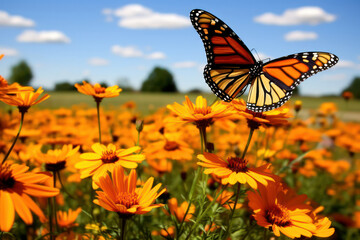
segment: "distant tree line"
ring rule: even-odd
[[[157,66],[151,71],[149,75],[144,81],[141,86],[140,91],[145,92],[177,92],[178,90],[173,76],[171,72],[164,68]],[[32,71],[30,67],[26,62],[27,61],[22,60],[18,64],[14,65],[11,69],[9,80],[11,83],[16,82],[20,84],[25,86],[29,86],[33,77]],[[353,79],[350,85],[343,90],[341,94],[346,91],[351,92],[355,98],[360,99],[360,77],[358,76]],[[56,91],[76,91],[76,88],[74,86],[75,83],[65,80],[56,83],[53,90]],[[133,87],[129,83],[129,82],[125,77],[119,80],[117,85],[125,91],[134,91]],[[294,91],[293,95],[300,95],[299,88],[298,86]],[[198,89],[194,89],[189,92],[199,93],[202,91]],[[109,85],[104,81],[100,83],[103,87],[107,87]],[[82,83],[82,80],[77,82]],[[88,81],[87,78],[83,80]]]
[[[352,93],[354,98],[359,99],[360,99],[360,76],[356,76],[358,77],[355,77],[349,86],[342,91],[342,93],[347,91]]]

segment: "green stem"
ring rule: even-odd
[[[213,199],[212,201],[202,213],[196,218],[196,222],[194,223],[190,229],[189,233],[186,238],[186,240],[188,240],[190,237],[192,233],[200,223],[200,222],[204,216],[206,216],[207,213],[210,209],[215,203],[217,199],[227,186],[228,185],[226,185],[222,187],[221,191],[219,191]],[[211,228],[211,225],[210,226]]]
[[[235,212],[237,203],[239,198],[240,192],[240,188],[241,186],[239,182],[237,184],[236,198],[235,199],[234,205],[231,212],[228,224],[225,235],[225,238],[226,240],[231,233],[232,224],[232,220],[234,213]]]
[[[257,224],[254,224],[252,225],[247,228],[247,232],[246,233],[242,238],[242,240],[245,240],[250,233],[256,225]]]
[[[61,187],[61,188],[70,198],[75,199],[66,189],[62,182],[61,178],[60,173],[58,173],[58,177]]]
[[[100,116],[100,101],[96,101],[97,107],[97,114],[98,122],[99,138],[99,142],[101,145],[101,131]]]
[[[121,225],[121,238],[119,239],[124,240],[125,240],[125,236],[126,236],[125,232],[126,226],[126,220],[127,222],[126,218],[122,218]]]
[[[24,119],[25,113],[26,112],[21,112],[21,119],[19,129],[17,134],[9,150],[5,156],[2,162],[2,164],[6,161],[10,154],[12,150],[15,145],[16,142],[19,137],[22,127]]]
[[[53,217],[53,213],[52,202],[50,198],[48,200],[48,209],[49,213],[48,211],[49,217],[49,229],[50,239],[52,240],[56,239],[55,238],[53,231],[53,220],[52,222]]]
[[[241,158],[244,159],[244,158],[246,154],[252,138],[253,134],[255,129],[253,128],[251,128],[249,134],[247,142]]]
[[[195,187],[197,183],[202,172],[202,168],[198,166],[189,192],[188,201],[189,204],[183,218],[183,220],[180,224],[179,230],[178,233],[179,233],[177,237],[179,238],[180,237],[182,233],[181,233],[184,222],[189,210],[192,203],[194,191],[195,191]],[[197,128],[199,129],[201,144],[201,154],[205,153],[204,152],[204,146],[206,143],[206,127],[200,126]]]
[[[56,213],[57,215],[57,209],[56,198],[55,195],[52,199],[53,203],[53,207],[55,224],[55,231],[58,231],[58,226],[57,217]],[[58,174],[55,170],[53,173],[53,187],[56,188],[56,175]]]

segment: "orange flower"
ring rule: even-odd
[[[47,171],[59,171],[65,168],[67,163],[67,159],[71,156],[78,152],[79,146],[74,148],[70,143],[69,145],[65,145],[61,148],[63,149],[59,149],[51,150],[53,149],[48,150],[46,154],[39,152],[36,157],[39,162],[44,163],[45,163],[45,167]]]
[[[226,160],[223,159],[214,154],[205,152],[203,155],[201,154],[196,157],[202,161],[197,164],[204,167],[205,167],[204,174],[213,174],[221,179],[222,185],[229,184],[233,185],[238,182],[242,184],[248,183],[252,188],[257,189],[259,183],[260,183],[266,186],[268,183],[268,181],[275,181],[276,176],[273,175],[265,171],[269,166],[271,164],[266,164],[260,167],[254,168],[247,168],[247,160],[236,157],[230,157]]]
[[[215,121],[223,118],[228,117],[234,114],[234,111],[221,101],[216,102],[210,106],[207,105],[207,100],[201,96],[196,97],[196,104],[193,104],[187,96],[185,96],[186,101],[182,105],[175,103],[172,105],[167,105],[167,108],[171,110],[177,117],[174,122],[185,123],[189,123],[189,122],[193,123],[198,127],[202,126],[206,127],[211,125]]]
[[[333,234],[333,229],[329,229],[330,225],[328,224],[327,219],[319,219],[319,221],[313,218],[317,211],[313,211],[312,207],[304,203],[307,197],[306,195],[297,195],[290,189],[286,188],[283,184],[278,182],[273,183],[269,183],[267,187],[263,186],[259,186],[259,192],[247,192],[249,201],[249,207],[254,211],[253,215],[258,225],[267,228],[271,228],[275,235],[275,236],[279,237],[281,233],[293,239],[298,238],[302,236],[310,238],[314,235],[322,237],[327,237]]]
[[[166,229],[164,228],[159,231],[157,231],[155,230],[150,233],[154,236],[159,236],[159,235],[165,238],[166,239],[171,238],[172,240],[175,236],[175,226],[170,226],[170,227]]]
[[[178,207],[178,202],[176,198],[172,198],[168,200],[168,205],[170,213],[174,216],[175,216],[178,221],[181,222],[186,221],[184,222],[189,222],[195,212],[195,207],[192,203],[190,207],[189,206],[189,203],[185,201],[179,206]],[[186,212],[188,208],[189,207],[189,208],[187,215]],[[186,218],[185,215],[185,213],[186,214]]]
[[[28,172],[29,167],[24,165],[12,164],[3,163],[0,167],[0,231],[10,231],[15,219],[15,210],[21,219],[27,224],[32,224],[33,218],[30,210],[32,211],[42,220],[46,219],[42,211],[30,197],[30,196],[41,197],[51,197],[56,196],[59,192],[59,190],[55,188],[42,185],[45,181],[51,178],[49,175],[42,173],[36,173]]]
[[[319,108],[319,115],[324,116],[330,115],[334,115],[338,110],[336,104],[332,102],[325,102],[321,104]]]
[[[71,209],[68,210],[68,212],[62,211],[57,211],[57,220],[58,226],[62,227],[63,228],[69,228],[79,225],[76,223],[74,223],[79,214],[82,210],[83,209],[79,208],[74,211]]]
[[[84,153],[80,155],[81,158],[86,160],[80,162],[75,165],[76,168],[81,169],[81,179],[92,176],[93,182],[93,187],[96,188],[95,180],[96,180],[101,176],[105,175],[107,171],[113,171],[114,167],[118,165],[123,167],[132,169],[137,167],[145,158],[144,154],[133,154],[140,151],[140,147],[136,146],[132,147],[128,149],[116,149],[115,145],[111,144],[107,146],[98,143],[91,145],[94,152],[90,153]]]
[[[17,83],[14,83],[9,85],[6,79],[4,78],[0,75],[0,99],[10,97],[11,94],[13,94],[24,91],[33,91],[33,88],[31,87],[23,87]]]
[[[353,98],[353,93],[349,91],[345,91],[342,93],[342,97],[347,101]]]
[[[84,81],[83,80],[83,85],[77,84],[75,84],[75,86],[79,92],[84,94],[87,95],[93,96],[96,102],[101,102],[103,98],[110,98],[118,96],[122,89],[120,88],[116,85],[109,87],[106,88],[101,86],[99,83],[97,83],[93,85]]]
[[[218,197],[216,200],[219,204],[227,209],[233,209],[235,204],[234,204],[235,202],[230,199],[235,195],[233,194],[235,193],[224,190],[223,191]],[[242,204],[241,203],[237,203],[236,208],[237,209],[241,208],[242,206]],[[213,201],[213,197],[209,195],[207,195],[208,199],[211,201]]]
[[[167,172],[171,172],[172,168],[172,164],[169,160],[162,158],[158,158],[160,159],[147,159],[148,164],[157,172],[161,175]]]
[[[31,91],[19,92],[14,95],[3,97],[1,100],[7,104],[14,106],[17,106],[20,112],[23,113],[27,112],[27,111],[30,107],[43,101],[49,98],[50,97],[47,93],[39,99],[37,99],[41,94],[44,90],[40,87],[36,92]]]
[[[165,159],[183,161],[188,161],[193,159],[193,155],[194,149],[190,148],[188,144],[180,139],[179,138],[178,134],[165,134],[165,139],[149,144],[147,148],[144,149],[144,153],[147,157],[147,159]]]
[[[159,192],[157,192],[161,186],[161,182],[152,188],[154,180],[152,177],[147,180],[142,187],[136,187],[137,177],[136,171],[132,169],[128,177],[124,175],[124,169],[118,165],[111,170],[111,177],[107,174],[106,174],[98,179],[97,184],[103,191],[96,191],[97,195],[94,203],[110,211],[117,212],[122,217],[129,217],[136,214],[144,214],[150,211],[154,208],[157,208],[163,206],[163,204],[154,204],[154,201],[167,189],[163,189]]]
[[[246,104],[244,100],[242,99],[235,99],[233,100],[232,100],[231,104],[238,113],[246,118],[249,128],[256,129],[258,129],[261,125],[265,127],[272,126],[279,126],[288,124],[288,123],[287,119],[293,116],[289,113],[289,108],[283,106],[279,108],[270,111],[264,112],[254,112],[246,108]]]

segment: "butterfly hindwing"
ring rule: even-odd
[[[268,111],[281,106],[292,96],[293,90],[287,90],[280,87],[268,78],[263,74],[261,74],[253,80],[250,88],[247,100],[247,108],[252,111],[257,112],[261,112]]]
[[[338,57],[333,54],[325,52],[303,52],[276,59],[269,62],[263,65],[262,71],[256,79],[252,83],[249,93],[247,104],[247,108],[253,111],[260,112],[266,111],[282,106],[291,96],[293,91],[298,84],[315,73],[328,69],[338,62]]]
[[[204,76],[207,83],[210,87],[213,92],[220,98],[225,101],[230,101],[234,98],[243,94],[250,81],[249,69],[227,68],[213,68],[213,64],[209,64],[205,66],[204,72]]]
[[[234,98],[241,95],[245,90],[249,82],[249,71],[256,61],[250,51],[238,36],[221,20],[206,11],[196,9],[190,12],[190,17],[193,25],[199,34],[204,44],[208,63],[204,70],[204,76],[207,83],[215,94],[223,100],[226,101],[230,101]]]

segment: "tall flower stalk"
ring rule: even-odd
[[[99,138],[99,143],[101,143],[101,134],[100,113],[100,104],[104,97],[105,98],[112,98],[118,96],[122,89],[120,88],[116,85],[109,87],[106,88],[101,86],[99,83],[97,83],[93,85],[85,81],[84,80],[82,85],[79,84],[75,84],[75,86],[79,92],[93,97],[96,103],[97,113],[98,124]]]
[[[234,111],[221,101],[215,101],[212,105],[208,106],[206,99],[201,96],[197,96],[195,104],[191,102],[187,95],[185,98],[185,102],[181,105],[175,102],[173,105],[169,105],[166,107],[178,116],[174,119],[168,121],[183,123],[193,123],[199,130],[200,139],[201,143],[201,154],[203,154],[207,144],[206,129],[214,123],[214,121],[228,117],[234,114]],[[198,167],[195,174],[189,193],[188,197],[189,205],[184,217],[186,217],[193,199],[194,194],[196,185],[198,184],[199,178],[202,172],[202,169]],[[183,234],[182,233],[183,222],[182,222],[179,229],[179,235]]]
[[[31,91],[29,91],[19,92],[14,95],[7,95],[3,96],[0,100],[9,105],[16,106],[18,109],[21,115],[20,124],[18,132],[10,148],[4,158],[2,162],[2,164],[6,161],[10,154],[16,142],[20,135],[20,134],[23,124],[25,114],[28,110],[30,107],[43,101],[51,97],[47,94],[43,95],[41,98],[37,99],[43,91],[41,87],[35,92]]]

